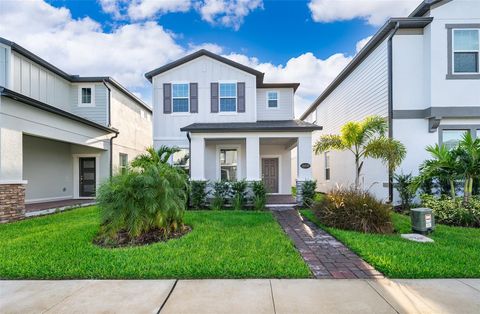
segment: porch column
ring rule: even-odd
[[[259,137],[257,136],[247,136],[246,139],[246,181],[257,181],[261,180],[260,171],[260,149],[259,144],[260,146]]]
[[[191,166],[191,180],[200,181],[205,180],[205,140],[203,137],[193,136],[191,138],[191,150],[190,155],[191,153],[190,159],[191,163],[190,168]]]
[[[312,169],[311,165],[312,161],[312,141],[311,134],[307,136],[298,136],[297,153],[297,172],[296,189],[297,187],[296,201],[299,206],[303,204],[302,187],[304,182],[307,181],[312,180]]]
[[[4,128],[0,128],[0,223],[23,219],[25,212],[25,186],[27,182],[23,180],[23,137],[22,132]]]

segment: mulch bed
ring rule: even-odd
[[[171,233],[166,237],[162,229],[154,229],[135,238],[131,238],[125,230],[119,232],[114,239],[98,236],[93,240],[93,243],[99,246],[106,248],[116,248],[125,247],[140,246],[147,245],[159,242],[166,242],[169,240],[179,238],[189,233],[193,229],[189,226],[184,226],[181,230]]]

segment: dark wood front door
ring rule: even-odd
[[[268,193],[278,193],[279,189],[279,165],[278,158],[263,158],[262,161],[262,172],[263,182],[265,186]]]
[[[94,197],[96,190],[96,161],[94,157],[93,158],[89,157],[90,158],[79,158],[79,197]]]

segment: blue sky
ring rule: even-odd
[[[84,75],[107,75],[112,76],[149,103],[151,99],[150,85],[143,77],[143,73],[201,48],[206,48],[264,72],[266,81],[284,81],[301,83],[295,99],[297,117],[316,98],[384,22],[389,16],[406,16],[421,0],[318,0],[298,1],[224,0],[86,0],[77,1],[57,0],[32,0],[28,1],[2,0],[0,4],[0,36],[16,42],[69,73]]]

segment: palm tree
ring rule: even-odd
[[[474,178],[480,176],[480,138],[473,139],[472,135],[467,131],[463,136],[456,150],[457,159],[458,171],[464,178],[464,203],[468,203],[471,197],[473,188],[473,182]]]
[[[348,122],[342,128],[340,134],[330,134],[322,136],[314,145],[314,151],[316,155],[331,150],[347,150],[353,153],[355,158],[355,188],[359,190],[361,172],[365,158],[369,158],[379,159],[388,164],[389,171],[393,172],[399,165],[405,157],[406,153],[406,149],[404,145],[397,140],[386,137],[385,134],[388,128],[386,120],[379,116],[370,116],[359,122]]]
[[[131,166],[140,168],[144,169],[151,165],[164,164],[168,162],[171,156],[175,153],[179,151],[179,149],[175,147],[169,147],[162,145],[157,151],[153,147],[149,147],[146,149],[147,153],[139,155],[132,161]]]

